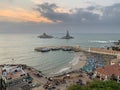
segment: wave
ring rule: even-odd
[[[76,53],[72,61],[69,62],[69,64],[70,66],[62,68],[62,69],[55,73],[55,74],[59,74],[69,70],[71,69],[71,66],[74,66],[78,64],[80,58],[80,54],[78,54]]]
[[[68,70],[72,67],[65,67],[67,68],[63,68],[58,72],[54,74],[64,73],[63,72]]]
[[[110,40],[108,41],[112,43],[117,42],[117,40]]]
[[[109,41],[103,40],[92,40],[88,42],[97,43],[112,43],[116,41],[114,40],[107,40]]]
[[[68,63],[73,65],[73,66],[77,64],[79,62],[80,56],[79,55],[75,55],[75,56],[72,61],[71,61]]]

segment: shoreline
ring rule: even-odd
[[[49,85],[46,87],[49,87],[50,84],[51,86],[51,83],[55,83],[55,81],[59,81],[57,82],[61,85],[55,85],[55,87],[61,90],[65,90],[66,88],[67,87],[63,85],[65,85],[69,86],[70,84],[66,78],[65,82],[67,83],[62,83],[63,79],[67,76],[65,75],[69,75],[74,78],[75,78],[75,80],[76,82],[76,78],[79,76],[80,72],[80,68],[81,68],[85,65],[86,61],[86,59],[85,61],[86,57],[84,53],[82,52],[76,52],[75,54],[74,52],[74,56],[73,60],[70,60],[72,61],[67,64],[73,68],[68,68],[71,69],[67,72],[68,71],[63,71],[66,73],[56,74],[58,75],[49,76],[43,75],[45,74],[41,72],[43,71],[40,71],[35,68],[31,66],[29,66],[25,64],[6,64],[0,65],[1,67],[4,66],[22,66],[23,70],[27,73],[29,73],[29,75],[33,78],[33,82],[32,82],[33,84],[37,83],[39,85],[34,87],[34,88],[31,89],[33,90],[37,90],[39,87],[39,90],[46,90],[45,87],[47,85]],[[52,77],[53,79],[53,81],[48,80]],[[72,81],[69,82],[73,83]],[[71,78],[70,80],[72,80]],[[7,88],[9,88],[8,86]]]
[[[81,52],[77,52],[76,54],[75,52],[75,56],[73,60],[74,61],[70,61],[74,63],[70,63],[72,64],[72,70],[80,70],[86,63],[87,55],[86,57],[85,53]]]
[[[83,80],[85,79],[85,81],[88,81],[89,78],[88,77],[85,73],[81,73],[78,71],[74,71],[64,74],[58,76],[48,77],[43,74],[42,73],[41,71],[37,70],[34,68],[30,66],[28,66],[24,64],[3,64],[5,65],[0,65],[2,69],[3,66],[8,66],[12,67],[16,66],[14,67],[22,66],[23,69],[25,73],[31,77],[32,79],[33,77],[32,83],[27,83],[29,84],[25,83],[33,90],[48,90],[48,88],[53,88],[53,87],[57,88],[53,90],[59,90],[57,89],[62,90],[66,90],[67,86],[68,86],[70,85],[79,80],[78,79],[78,78],[82,78]],[[21,83],[17,83],[14,85],[5,87],[8,89],[11,88],[17,88],[16,85],[20,86],[18,85],[23,82],[25,81],[20,82],[22,81],[18,81]],[[83,76],[84,74],[86,78],[87,77],[87,78],[88,79],[84,78],[78,76],[82,74]],[[68,78],[65,76],[70,75],[71,78]],[[15,82],[16,80],[17,79],[13,79],[12,82]],[[17,77],[19,78],[22,76]],[[74,80],[74,82],[72,81]]]
[[[88,53],[84,52],[80,51],[82,52],[75,52],[74,55],[73,61],[72,59],[68,64],[69,68],[68,67],[64,67],[67,69],[64,72],[64,73],[59,74],[51,76],[49,76],[43,75],[45,74],[41,72],[43,71],[40,71],[35,68],[31,66],[29,66],[25,64],[6,64],[0,65],[1,67],[5,65],[16,66],[22,66],[24,71],[27,73],[29,73],[29,75],[33,78],[33,82],[32,82],[35,87],[33,86],[32,90],[49,90],[47,89],[55,87],[56,89],[53,90],[67,90],[65,89],[71,85],[71,84],[75,84],[80,80],[82,80],[83,84],[85,85],[90,82],[92,81],[92,80],[87,73],[81,70],[81,69],[85,64],[86,66],[88,56],[89,57],[93,57],[97,55],[98,55],[100,54]],[[104,56],[103,54],[102,56]],[[67,70],[68,68],[68,72]]]
[[[60,76],[66,74],[64,73],[69,73],[75,71],[80,71],[82,68],[86,63],[87,56],[86,56],[84,52],[75,52],[74,55],[73,59],[64,67],[62,68],[57,72],[53,75],[51,75],[52,77],[56,76]]]

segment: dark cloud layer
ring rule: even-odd
[[[102,18],[104,19],[102,19],[103,21],[104,22],[108,22],[114,24],[120,24],[120,4],[116,4],[112,6],[105,7],[104,11],[103,16]]]
[[[112,6],[98,8],[103,12],[100,12],[104,14],[102,16],[98,14],[93,13],[92,11],[98,10],[98,9],[97,5],[96,7],[92,6],[85,9],[81,9],[79,8],[75,9],[75,12],[71,12],[73,11],[71,10],[70,9],[71,13],[63,13],[55,12],[55,9],[58,8],[60,8],[55,4],[44,3],[44,4],[37,5],[37,6],[36,10],[40,12],[42,15],[42,16],[46,17],[55,22],[58,21],[62,21],[64,23],[104,23],[108,24],[112,23],[113,24],[120,23],[120,4],[116,4]]]
[[[59,7],[55,4],[44,3],[44,4],[37,5],[36,11],[37,9],[42,15],[42,16],[46,17],[55,22],[59,20],[62,21],[67,19],[68,21],[70,19],[69,14],[65,13],[58,13],[53,10]]]
[[[64,23],[81,23],[85,21],[85,20],[88,21],[92,21],[90,20],[94,21],[98,19],[99,17],[99,15],[84,11],[83,9],[76,9],[74,13],[73,14],[71,9],[70,12],[72,13],[65,13],[59,12],[55,12],[55,9],[60,8],[55,4],[43,3],[45,4],[37,5],[37,6],[36,10],[40,12],[42,15],[42,16],[46,17],[55,22],[58,21],[62,21]]]

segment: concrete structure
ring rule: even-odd
[[[50,46],[42,47],[38,47],[34,49],[35,51],[42,52],[44,50],[49,51],[52,50],[50,51],[56,50],[60,50],[69,51],[73,51],[77,52],[81,50],[79,45],[75,45],[77,46]]]
[[[85,51],[94,53],[103,54],[112,55],[117,56],[117,59],[120,59],[120,52],[118,51],[109,50],[101,48],[89,48],[87,49],[82,49]]]
[[[46,49],[50,50],[54,49],[58,50],[66,48],[71,48],[73,52],[74,51],[84,51],[88,52],[101,54],[112,55],[117,57],[117,59],[120,59],[120,52],[118,51],[109,50],[102,48],[82,48],[78,45],[74,46],[51,46],[43,47],[39,47],[35,48],[35,51],[40,51],[44,49]]]

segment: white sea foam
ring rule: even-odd
[[[110,43],[116,42],[118,41],[113,40],[109,40]]]
[[[107,40],[109,41],[105,40],[91,40],[88,42],[96,43],[94,42],[99,43],[103,43],[103,44],[105,43],[109,43],[118,42],[114,40]]]
[[[58,74],[61,73],[70,69],[72,67],[64,67],[66,68],[63,68],[58,72],[54,74]]]
[[[92,40],[89,42],[93,42],[94,44],[94,42],[99,43],[109,43],[109,41],[105,41],[99,40]]]
[[[75,54],[75,55],[72,61],[69,62],[70,65],[74,66],[78,64],[80,58],[80,54]],[[71,67],[66,67],[64,68],[63,68],[59,71],[56,73],[54,74],[57,74],[62,73],[71,69]]]
[[[69,64],[75,65],[79,62],[80,56],[79,55],[75,55],[75,56],[72,61],[69,62]]]

